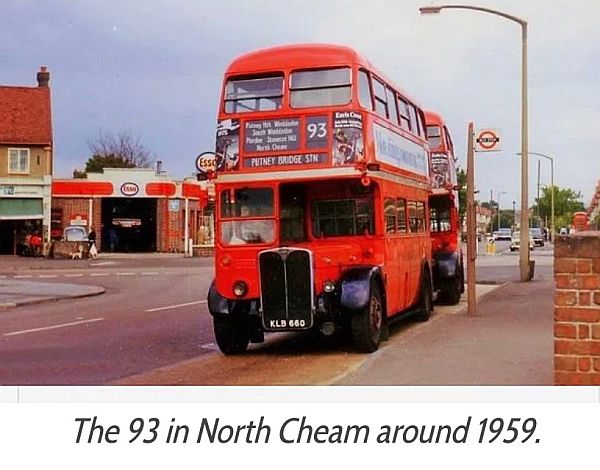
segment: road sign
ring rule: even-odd
[[[496,129],[480,129],[475,132],[475,152],[486,152],[497,151],[501,150],[500,142],[501,140],[499,131]]]

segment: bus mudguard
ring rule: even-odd
[[[208,295],[207,299],[209,312],[213,315],[220,314],[226,315],[229,314],[229,303],[227,299],[219,294],[216,288],[214,279],[209,289]]]
[[[440,279],[450,279],[455,277],[459,275],[458,268],[459,264],[457,252],[452,252],[450,253],[438,253],[435,257],[438,273]]]
[[[366,307],[369,301],[370,295],[370,288],[372,279],[378,277],[382,279],[381,269],[376,266],[367,266],[365,267],[356,267],[344,272],[340,281],[340,304],[344,307],[353,310],[358,310]]]

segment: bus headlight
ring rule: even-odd
[[[242,281],[237,281],[234,285],[233,290],[234,294],[238,297],[243,297],[247,292],[248,288],[246,283]]]
[[[335,289],[335,285],[333,281],[329,280],[328,280],[323,283],[323,288],[324,292],[329,293],[333,292]]]

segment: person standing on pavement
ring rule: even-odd
[[[95,246],[96,238],[96,233],[93,226],[91,228],[90,226],[90,231],[88,235],[88,251],[94,244]]]

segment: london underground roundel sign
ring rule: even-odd
[[[475,151],[480,152],[486,152],[497,151],[501,150],[500,145],[500,135],[497,129],[482,129],[475,132]]]

